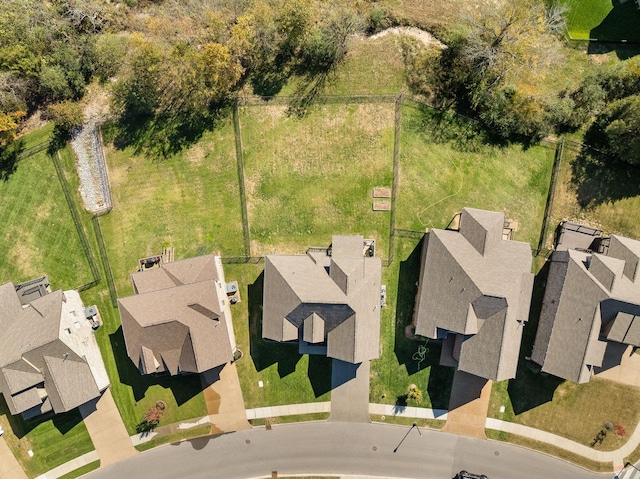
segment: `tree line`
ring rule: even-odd
[[[416,42],[406,41],[403,48],[408,82],[413,91],[427,97],[441,108],[452,108],[481,122],[492,137],[504,141],[536,141],[548,135],[587,129],[585,139],[591,146],[615,159],[632,164],[640,164],[640,61],[636,58],[592,67],[587,75],[577,72],[573,78],[559,79],[558,66],[567,60],[568,49],[564,38],[566,31],[565,17],[566,9],[561,3],[535,0],[505,0],[501,2],[489,2],[475,16],[468,16],[438,33],[448,46],[445,50],[423,47]]]
[[[114,111],[125,121],[177,118],[185,122],[196,122],[212,114],[245,86],[250,86],[255,94],[270,96],[279,92],[290,78],[297,77],[310,80],[329,71],[345,57],[349,36],[363,29],[363,17],[353,0],[256,0],[173,0],[104,2],[100,0],[0,0],[0,145],[15,138],[22,119],[39,108],[68,129],[81,121],[81,111],[77,105],[90,81],[113,82]]]

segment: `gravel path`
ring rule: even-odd
[[[88,91],[87,96],[88,100],[83,109],[85,117],[85,122],[74,134],[70,144],[76,156],[76,167],[80,181],[80,193],[83,200],[85,209],[92,213],[97,214],[107,211],[111,209],[111,196],[108,175],[98,126],[108,115],[108,98],[106,94],[100,91],[96,92]]]

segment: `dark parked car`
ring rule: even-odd
[[[473,474],[463,470],[464,471],[460,471],[456,476],[456,479],[488,479],[488,477],[484,475]]]

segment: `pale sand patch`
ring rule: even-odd
[[[426,46],[434,46],[440,49],[444,49],[448,47],[436,38],[430,33],[415,27],[391,27],[369,37],[370,40],[375,40],[391,34],[394,35],[404,35],[412,37],[420,41]]]

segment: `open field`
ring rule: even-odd
[[[302,253],[310,246],[328,246],[332,234],[360,234],[376,240],[378,249],[384,255],[388,247],[389,225],[389,212],[372,212],[372,189],[377,186],[390,187],[392,182],[393,130],[394,107],[392,103],[317,105],[303,118],[287,115],[285,106],[248,107],[242,110],[241,117],[248,212],[252,243],[252,254],[259,255],[270,253]]]
[[[443,115],[431,109],[406,101],[403,110],[400,155],[400,171],[397,213],[397,228],[421,231],[432,228],[445,228],[456,213],[466,206],[504,212],[507,219],[518,221],[519,225],[515,235],[516,240],[528,242],[535,248],[540,234],[553,163],[555,145],[545,143],[525,149],[520,145],[494,146],[486,143],[476,130],[473,123],[458,117]]]
[[[0,283],[11,281],[16,283],[47,274],[53,289],[72,289],[93,280],[53,164],[45,150],[18,162],[13,173],[5,180],[0,180],[0,223],[2,227],[0,238]],[[51,132],[51,128],[47,127],[24,137],[24,147],[28,148],[47,139]]]
[[[606,0],[562,0],[568,8],[567,17],[567,24],[569,32],[574,39],[595,39],[607,41],[617,41],[621,40],[640,41],[640,31],[637,26],[640,19],[640,13],[634,1]]]
[[[93,444],[80,415],[76,410],[63,414],[58,415],[49,420],[35,419],[26,421],[19,415],[14,416],[10,414],[4,398],[0,395],[0,424],[5,430],[3,437],[29,477],[33,478],[72,459],[94,450]],[[33,450],[33,457],[29,457],[27,451]]]

